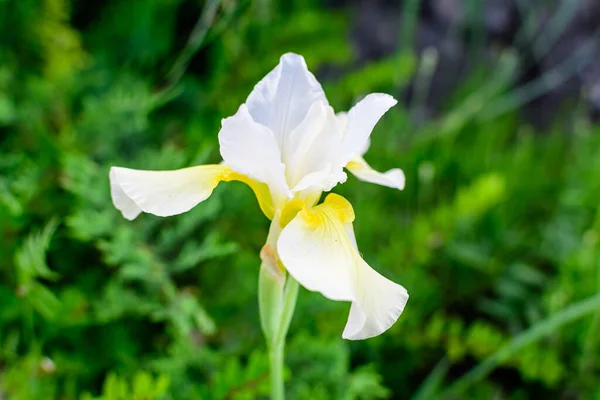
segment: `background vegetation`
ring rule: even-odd
[[[335,190],[349,198],[357,210],[356,233],[366,260],[387,277],[403,284],[412,296],[402,317],[388,333],[369,341],[351,342],[340,339],[349,307],[302,289],[290,332],[287,353],[289,399],[600,398],[600,177],[600,133],[581,97],[563,102],[552,123],[534,129],[521,108],[569,79],[573,61],[569,55],[550,75],[531,74],[530,57],[517,47],[490,44],[479,19],[455,32],[469,48],[470,69],[442,101],[430,107],[443,52],[412,46],[423,13],[418,0],[404,2],[389,52],[368,56],[355,21],[364,19],[361,8],[310,1],[238,1],[152,0],[138,1],[0,0],[0,391],[0,398],[13,400],[64,399],[255,399],[268,394],[267,361],[257,313],[258,254],[269,227],[249,189],[240,183],[222,184],[210,199],[185,215],[164,219],[145,214],[131,223],[122,218],[110,202],[108,172],[112,164],[142,169],[168,169],[220,161],[216,137],[221,118],[232,115],[257,81],[288,51],[301,53],[323,82],[331,104],[338,110],[347,109],[366,92],[383,91],[404,99],[376,127],[367,159],[377,168],[403,167],[408,180],[403,193],[354,180]],[[591,53],[574,53],[580,62],[593,61]]]

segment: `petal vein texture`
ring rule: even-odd
[[[278,241],[278,251],[283,264],[293,277],[308,290],[319,292],[326,297],[332,300],[352,302],[349,318],[343,333],[344,338],[353,340],[370,338],[378,335],[389,329],[401,314],[408,299],[408,294],[404,288],[382,276],[374,270],[363,260],[358,251],[352,228],[355,213],[347,200],[338,195],[330,194],[323,204],[299,212],[296,216],[283,230]]]

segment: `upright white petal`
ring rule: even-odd
[[[357,156],[345,166],[347,169],[360,180],[400,190],[404,189],[405,183],[405,176],[402,170],[398,168],[391,169],[382,173],[375,170],[365,161],[363,157]]]
[[[346,117],[347,121],[346,128],[341,148],[341,160],[345,166],[355,156],[359,155],[366,145],[373,129],[379,120],[390,108],[394,106],[398,102],[391,96],[386,94],[374,93],[367,96],[353,107],[351,108]]]
[[[279,64],[258,83],[246,101],[249,111],[255,121],[270,128],[274,134],[277,142],[281,148],[286,135],[293,131],[304,119],[312,103],[318,101],[327,101],[321,86],[314,76],[308,69],[304,57],[291,53],[287,53],[281,57]]]
[[[339,151],[343,137],[344,125],[342,120],[337,116],[329,105],[323,102],[315,102],[310,108],[308,113],[303,121],[284,141],[284,148],[283,159],[286,165],[286,175],[291,189],[294,193],[316,191],[329,191],[337,184],[346,180],[346,175],[343,169],[344,165],[339,162]]]
[[[305,117],[302,121],[294,130],[287,134],[282,144],[282,159],[286,165],[286,177],[291,189],[293,188],[304,175],[306,175],[308,170],[314,171],[314,163],[307,159],[316,144],[323,140],[321,137],[330,116],[333,115],[333,110],[326,102],[318,101],[311,105]],[[333,152],[333,147],[327,150]]]
[[[269,186],[274,197],[286,198],[290,192],[285,177],[285,166],[281,161],[281,154],[273,133],[265,126],[254,121],[248,112],[247,106],[243,104],[235,115],[222,121],[222,127],[219,133],[220,152],[226,165],[230,166],[235,171],[250,177]]]
[[[289,53],[282,56],[278,65],[257,84],[245,103],[233,117],[225,119],[219,137],[221,152],[226,164],[236,171],[269,186],[276,209],[292,198],[301,198],[330,190],[337,184],[346,180],[346,175],[343,169],[364,147],[374,126],[382,115],[397,102],[391,96],[383,94],[371,94],[352,108],[349,113],[340,113],[336,116],[316,78],[309,71],[303,57]],[[363,163],[356,166],[357,174],[365,179],[389,185],[398,186],[398,170],[379,175]]]
[[[232,171],[229,167],[221,165],[206,165],[170,171],[147,171],[118,167],[111,167],[110,172],[111,194],[115,207],[120,210],[125,218],[132,220],[138,216],[142,211],[159,216],[169,216],[186,212],[202,201],[209,197],[220,181],[225,180]]]
[[[316,291],[333,300],[352,301],[352,306],[343,337],[349,339],[363,339],[379,335],[390,327],[403,311],[408,295],[403,287],[388,280],[372,269],[361,257],[356,247],[352,226],[354,215],[351,205],[341,196],[330,194],[324,203],[313,208],[300,211],[297,215],[283,230],[278,241],[278,253],[285,267],[294,278],[309,290]]]

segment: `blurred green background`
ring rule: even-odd
[[[353,177],[336,189],[355,205],[355,231],[365,259],[384,275],[406,287],[411,296],[403,315],[387,333],[368,341],[352,342],[340,339],[350,306],[302,289],[288,339],[286,388],[290,399],[600,399],[600,127],[594,122],[600,101],[600,88],[588,66],[600,65],[596,27],[600,18],[589,22],[593,1],[515,2],[444,1],[182,0],[0,0],[0,399],[148,400],[153,399],[254,399],[268,396],[268,367],[257,308],[258,254],[269,228],[249,188],[239,183],[221,184],[211,198],[188,213],[164,219],[145,214],[128,223],[110,203],[108,171],[112,164],[141,169],[170,169],[220,161],[217,138],[221,119],[233,114],[257,81],[276,65],[281,54],[291,51],[304,55],[336,110],[346,110],[368,92],[382,91],[402,100],[375,128],[367,161],[380,170],[399,166],[406,172],[407,186],[403,192],[355,181]]]

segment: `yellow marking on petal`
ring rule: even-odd
[[[222,180],[229,181],[236,180],[247,184],[253,191],[259,203],[260,208],[266,217],[270,220],[274,219],[275,209],[269,188],[266,183],[259,182],[247,176],[230,170],[226,178]]]
[[[405,176],[402,170],[398,168],[394,168],[384,172],[380,172],[372,168],[361,156],[358,156],[346,164],[346,169],[354,175],[360,180],[400,190],[403,190],[405,185]]]
[[[321,196],[322,192],[319,191],[319,192],[312,193],[305,197],[304,200],[305,203],[307,207],[312,207],[316,205],[316,204],[319,200]]]
[[[343,224],[354,222],[355,216],[354,211],[350,203],[343,197],[336,194],[332,193],[328,195],[323,203],[314,207],[303,209],[300,214],[306,223],[311,227],[315,227],[324,224],[326,218],[330,218],[332,217],[338,220]]]
[[[314,229],[320,225],[324,223],[324,217],[322,213],[312,208],[310,209],[303,209],[299,214],[310,229]]]
[[[280,226],[283,228],[297,215],[299,211],[303,209],[306,205],[305,201],[298,199],[294,199],[286,204],[283,209],[281,213],[280,220]]]
[[[292,277],[309,290],[319,292],[331,300],[352,302],[349,318],[342,336],[347,339],[356,340],[377,336],[391,327],[401,314],[408,299],[408,294],[403,287],[387,279],[374,270],[362,259],[357,248],[351,222],[354,218],[354,213],[349,202],[339,195],[330,194],[321,205],[304,209],[281,231],[277,244],[278,255]]]
[[[338,219],[343,223],[349,223],[353,222],[355,218],[355,214],[352,206],[348,200],[341,196],[334,193],[330,193],[326,198],[323,205],[328,207],[332,209]]]
[[[354,169],[359,170],[364,168],[364,164],[361,163],[357,161],[352,160],[346,165],[346,169],[350,170]]]

